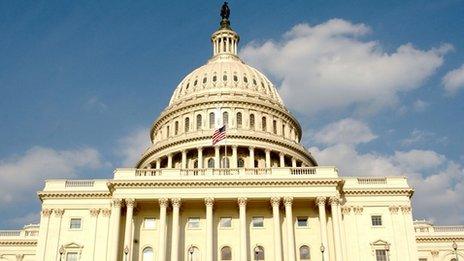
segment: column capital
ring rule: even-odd
[[[389,205],[389,210],[391,214],[398,214],[399,208],[398,206],[394,205],[390,206]]]
[[[351,207],[349,206],[342,206],[341,209],[342,214],[345,215],[349,214],[351,211]]]
[[[433,256],[438,256],[439,252],[439,250],[431,250],[432,257]]]
[[[285,206],[291,206],[293,202],[293,197],[284,197],[283,201]]]
[[[265,153],[270,153],[271,151],[271,149],[266,148],[265,151]]]
[[[54,213],[56,217],[60,217],[64,214],[64,210],[62,209],[53,209],[53,213]]]
[[[203,147],[199,147],[198,146],[197,151],[202,151],[203,149]]]
[[[285,153],[281,152],[279,152],[279,156],[281,157],[285,156]]]
[[[329,204],[332,205],[339,205],[340,201],[340,198],[337,196],[333,196],[329,198]]]
[[[125,203],[127,207],[129,207],[134,208],[136,204],[135,199],[129,198],[130,199],[125,199]]]
[[[49,217],[51,215],[52,211],[51,209],[43,209],[41,212],[42,216],[47,217]]]
[[[278,207],[280,206],[281,198],[279,197],[271,197],[270,202],[272,207]]]
[[[208,207],[212,207],[214,204],[214,198],[210,197],[208,197],[204,199],[205,203],[206,206]]]
[[[113,207],[120,208],[122,203],[122,200],[117,198],[111,200],[113,201],[111,202]]]
[[[354,205],[353,210],[354,213],[359,215],[362,214],[363,210],[363,207],[361,206],[355,206]]]
[[[93,217],[97,217],[100,212],[100,209],[93,208],[95,209],[90,209],[89,211],[91,216]]]
[[[247,198],[243,197],[239,197],[237,201],[238,201],[238,205],[241,206],[246,206],[247,204]]]
[[[403,214],[407,214],[411,212],[411,207],[406,205],[400,207],[402,211]]]
[[[249,148],[248,146],[249,150],[254,150],[256,148],[253,146],[249,146]]]
[[[233,149],[237,149],[238,147],[238,145],[233,145],[231,146]]]
[[[166,208],[168,206],[169,202],[170,201],[166,198],[161,198],[158,200],[159,202],[160,207],[162,207]]]
[[[107,217],[111,215],[111,209],[101,209],[101,214],[102,212],[103,216],[106,216]]]
[[[326,197],[320,196],[315,198],[317,199],[315,200],[317,205],[320,206],[325,206],[326,202]]]
[[[179,208],[181,205],[181,198],[172,198],[171,201],[172,206],[176,208]]]

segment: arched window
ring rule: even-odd
[[[262,118],[262,124],[261,122],[262,126],[262,131],[266,131],[267,129],[267,125],[266,118],[264,115]]]
[[[202,115],[200,114],[198,114],[196,118],[196,126],[197,130],[201,130],[202,128]]]
[[[305,245],[304,245],[299,248],[299,252],[300,260],[310,260],[310,250],[309,246]]]
[[[186,133],[187,132],[190,130],[190,120],[187,116],[187,118],[185,118],[185,123],[184,127]]]
[[[221,249],[221,260],[232,260],[232,252],[230,247],[226,246]]]
[[[236,115],[236,122],[237,128],[241,128],[242,126],[242,113],[240,112],[239,111]]]
[[[276,134],[277,134],[277,121],[275,120],[273,120],[273,133]]]
[[[142,260],[145,261],[152,261],[154,260],[154,256],[153,249],[151,247],[147,247],[143,249],[142,256]]]
[[[255,127],[255,118],[254,114],[250,114],[250,129],[254,129]]]
[[[191,246],[188,250],[187,254],[188,258],[187,260],[192,261],[200,261],[200,252],[198,248],[194,246]]]
[[[215,166],[214,158],[210,158],[208,161],[208,168],[214,168],[215,167],[214,164]]]
[[[194,160],[193,165],[194,168],[198,168],[198,160]]]
[[[229,123],[228,116],[228,112],[223,112],[223,124],[224,126],[228,126],[228,121]]]
[[[244,168],[245,166],[245,162],[243,158],[239,158],[237,162],[237,166],[240,168]]]
[[[179,122],[177,121],[175,121],[175,130],[174,134],[177,135],[178,133],[179,126]]]
[[[263,247],[261,246],[256,246],[253,250],[253,254],[254,260],[260,260],[258,261],[265,260],[265,252]]]
[[[168,138],[170,135],[170,126],[167,126],[166,130],[166,134]]]
[[[209,115],[209,127],[210,129],[214,129],[215,127],[215,116],[214,112],[211,112]]]
[[[286,126],[284,123],[282,126],[282,135],[284,138],[286,134],[285,130]]]
[[[453,258],[449,261],[457,261],[456,258]]]

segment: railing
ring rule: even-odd
[[[65,183],[65,187],[93,187],[94,185],[94,180],[67,180]]]
[[[316,174],[316,169],[314,168],[303,167],[301,168],[291,168],[290,170],[290,174],[293,175],[312,175]]]
[[[270,168],[244,168],[246,176],[247,175],[271,175],[272,173],[272,169]]]
[[[135,171],[136,176],[160,176],[162,174],[162,170],[160,169],[136,169],[136,173]]]
[[[384,177],[360,177],[362,178],[357,178],[358,184],[368,185],[373,184],[387,184],[387,179]]]
[[[464,226],[434,226],[434,232],[464,232]]]
[[[21,230],[2,230],[4,231],[0,231],[0,237],[16,237],[21,235]]]

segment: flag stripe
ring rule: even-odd
[[[216,130],[215,131],[212,136],[212,144],[214,145],[222,140],[226,138],[226,129],[225,125],[220,128]]]

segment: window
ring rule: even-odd
[[[214,81],[212,82],[216,82],[217,81],[217,77],[218,76],[214,75],[212,80]]]
[[[238,169],[239,168],[244,168],[245,164],[244,159],[243,158],[239,158],[237,162]]]
[[[240,112],[239,111],[236,115],[236,122],[237,128],[241,128],[242,126],[242,113]]]
[[[146,247],[145,249],[144,247],[142,258],[143,261],[152,261],[154,260],[154,256],[153,249],[150,247]]]
[[[191,246],[188,250],[187,254],[188,256],[188,260],[191,261],[200,261],[200,252],[198,248],[194,246]]]
[[[203,83],[204,85],[207,81],[207,78],[205,76],[203,79]]]
[[[265,255],[264,248],[261,246],[256,246],[253,250],[254,260],[258,260],[260,261],[265,260]]]
[[[228,228],[232,227],[232,218],[230,217],[221,217],[220,220],[220,227],[223,228]]]
[[[277,134],[277,121],[275,120],[273,120],[273,133],[276,134]]]
[[[214,168],[215,167],[215,163],[213,158],[210,158],[208,161],[208,168]]]
[[[299,252],[300,260],[310,260],[310,250],[309,246],[305,245],[304,245],[299,248]]]
[[[223,157],[222,162],[222,168],[229,168],[230,166],[229,158],[225,157]]]
[[[196,118],[196,126],[197,130],[201,130],[202,128],[202,115],[200,114],[198,114]]]
[[[250,114],[250,128],[253,129],[255,128],[255,118],[254,114]]]
[[[198,160],[194,160],[193,165],[194,168],[198,168]]]
[[[178,133],[179,126],[179,122],[177,120],[175,123],[175,133],[173,134],[177,135]]]
[[[200,218],[196,217],[190,217],[188,220],[188,228],[199,228],[200,226]]]
[[[253,217],[252,220],[252,224],[254,228],[260,228],[264,227],[264,218],[262,217]]]
[[[66,254],[66,261],[77,261],[78,259],[78,253],[74,252],[70,252]]]
[[[80,229],[81,227],[81,219],[79,218],[71,218],[70,223],[70,229]]]
[[[385,250],[375,250],[376,257],[376,261],[387,261],[387,251]]]
[[[209,115],[209,127],[210,129],[214,129],[215,127],[215,116],[214,112],[211,112]]]
[[[246,76],[244,76],[243,80],[246,84],[248,81],[248,80]]]
[[[188,132],[190,128],[190,120],[187,116],[187,118],[185,118],[185,124],[184,126],[185,132]]]
[[[238,82],[238,78],[237,75],[234,75],[233,78],[234,82]]]
[[[144,220],[143,227],[146,229],[154,229],[155,227],[155,218],[145,218]]]
[[[167,127],[166,133],[168,134],[166,134],[168,138],[170,135],[170,126],[167,126]]]
[[[223,112],[223,124],[224,126],[228,126],[228,121],[229,123],[228,116],[228,112]]]
[[[382,217],[379,215],[373,215],[372,217],[371,215],[372,226],[382,226]]]
[[[224,74],[223,77],[223,81],[227,81],[227,75]]]
[[[232,252],[230,247],[226,246],[221,249],[221,260],[232,260]]]
[[[285,136],[285,130],[286,126],[284,123],[282,126],[282,136],[286,137]]]
[[[198,80],[195,80],[194,82],[194,86],[196,86],[198,82]]]
[[[308,227],[308,217],[297,217],[297,226],[300,227]]]
[[[266,117],[263,116],[262,119],[262,131],[266,131],[267,128]]]
[[[419,261],[427,261],[427,258],[419,258]]]

